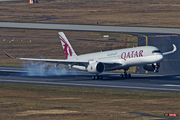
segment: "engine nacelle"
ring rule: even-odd
[[[87,68],[87,70],[89,73],[96,74],[102,73],[105,69],[105,67],[103,63],[99,62],[95,62],[90,64],[89,64]]]
[[[148,71],[152,71],[157,72],[159,71],[160,65],[159,63],[156,63],[152,64],[148,64],[143,66],[144,69]]]

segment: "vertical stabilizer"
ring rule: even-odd
[[[68,59],[72,57],[77,56],[73,49],[68,40],[63,32],[58,32],[59,36],[59,37],[61,41],[65,56],[66,56],[66,59]]]

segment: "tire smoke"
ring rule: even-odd
[[[66,66],[60,65],[56,67],[55,66],[55,65],[48,63],[41,62],[37,62],[29,61],[28,63],[24,64],[23,63],[23,67],[26,72],[22,74],[24,75],[22,76],[55,76],[70,75],[77,75],[76,71],[77,70],[73,69],[70,70],[65,67]]]

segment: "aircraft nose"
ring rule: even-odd
[[[158,61],[164,60],[163,59],[163,55],[156,55],[157,62]]]

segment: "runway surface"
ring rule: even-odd
[[[146,27],[134,27],[116,26],[110,26],[92,25],[85,25],[67,24],[53,24],[35,23],[25,23],[7,22],[0,22],[0,28],[7,28],[30,29],[37,29],[54,30],[62,30],[79,31],[89,31],[106,32],[120,32],[127,33],[125,32],[132,33],[169,33],[173,33],[175,34],[180,33],[180,29],[178,28],[164,28]]]
[[[29,76],[27,75],[28,71],[26,69],[22,68],[2,67],[0,67],[0,83],[6,83],[23,84],[40,85],[59,86],[78,87],[93,88],[114,89],[125,90],[142,91],[146,91],[167,92],[175,92],[179,93],[180,91],[180,76],[167,76],[152,74],[132,74],[132,78],[128,79],[124,79],[119,77],[120,72],[106,72],[102,75],[104,75],[104,79],[102,80],[93,80],[91,79],[91,75],[86,72],[78,71],[76,71],[76,75],[75,76],[74,71],[68,70],[66,74],[62,75],[50,76]]]

